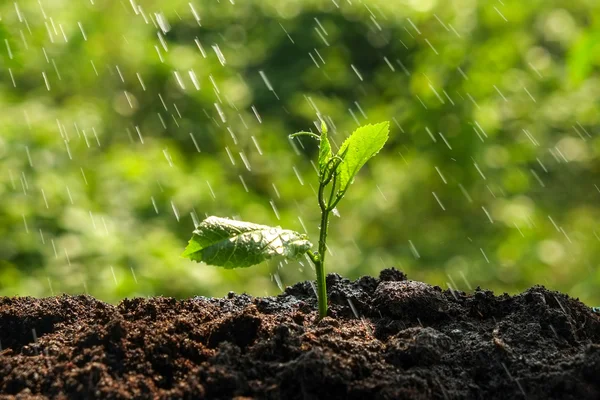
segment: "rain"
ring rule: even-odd
[[[18,1],[0,5],[0,99],[2,107],[0,144],[2,227],[0,276],[16,276],[0,287],[0,294],[41,296],[85,291],[111,302],[125,295],[221,295],[229,291],[276,294],[297,281],[313,279],[312,270],[297,263],[259,265],[256,271],[240,271],[238,280],[217,269],[196,266],[179,257],[189,234],[205,215],[217,215],[297,230],[316,240],[319,236],[318,171],[319,140],[304,136],[290,140],[287,135],[304,130],[320,134],[321,121],[326,122],[334,155],[356,127],[391,120],[390,143],[356,176],[330,222],[327,271],[357,276],[374,273],[382,258],[387,266],[401,268],[412,278],[461,292],[480,286],[511,293],[540,282],[590,303],[600,303],[596,288],[600,281],[581,265],[596,265],[600,260],[597,249],[600,184],[596,179],[599,116],[592,63],[576,45],[575,32],[589,32],[585,15],[573,8],[553,9],[535,18],[535,31],[503,4],[472,4],[459,11],[442,2],[408,2],[401,8],[377,1],[300,2],[294,7],[276,2],[248,5],[233,1],[137,3]],[[532,32],[530,40],[514,45],[504,28],[516,26]],[[491,39],[485,29],[498,29],[499,36]],[[475,12],[486,13],[477,21]]]

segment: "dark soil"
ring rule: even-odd
[[[296,284],[277,297],[259,298],[231,293],[227,298],[197,298],[179,301],[170,298],[126,299],[115,307],[87,296],[64,296],[40,299],[26,298],[0,298],[0,398],[152,398],[395,399],[600,399],[600,316],[585,305],[560,293],[536,287],[513,297],[478,289],[472,294],[448,291],[408,279],[398,270],[384,270],[378,279],[367,276],[353,282],[335,275],[327,276],[332,315],[317,323],[315,294],[309,282]]]

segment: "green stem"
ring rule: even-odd
[[[307,253],[312,262],[316,265],[319,261],[318,255],[313,252],[314,251],[308,250]]]
[[[329,161],[333,166],[328,177],[319,184],[318,200],[321,211],[321,218],[320,233],[318,249],[317,255],[309,251],[309,255],[315,266],[317,281],[317,292],[319,315],[319,319],[324,318],[327,314],[327,301],[326,278],[324,264],[327,249],[326,244],[328,226],[329,214],[335,207],[340,198],[335,198],[337,181],[337,173],[334,171],[342,160],[333,159]],[[325,194],[325,187],[333,180],[330,194],[326,203]]]
[[[319,314],[319,318],[324,318],[327,314],[327,296],[324,263],[326,252],[326,243],[328,224],[329,212],[326,208],[322,208],[319,244],[319,254],[318,261],[315,265],[317,280],[317,291]]]
[[[328,207],[329,212],[330,211],[334,209],[343,197],[346,191],[345,189],[344,191],[336,193],[336,197],[332,204],[331,201]]]
[[[311,132],[298,132],[290,135],[288,135],[290,139],[292,139],[299,136],[309,136],[314,138],[320,141],[320,136],[315,134]]]
[[[336,192],[337,176],[337,174],[335,174],[333,178],[332,186],[329,198],[327,205],[327,212],[332,211],[335,206],[332,207],[332,204],[334,200],[334,196]]]

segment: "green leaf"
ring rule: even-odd
[[[328,133],[328,129],[327,125],[323,119],[320,119],[321,125],[321,132],[326,134]]]
[[[362,126],[355,130],[349,138],[345,140],[339,150],[338,155],[344,160],[337,166],[337,171],[339,183],[339,193],[343,195],[356,174],[364,164],[381,150],[388,138],[389,132],[389,121]]]
[[[202,261],[208,264],[223,267],[228,269],[252,266],[277,256],[282,256],[289,259],[298,259],[312,247],[306,235],[289,230],[285,230],[278,227],[273,227],[212,216],[202,221],[195,231],[182,256],[198,262]]]
[[[319,174],[321,181],[326,180],[328,173],[327,166],[332,156],[331,146],[327,136],[327,132],[328,133],[326,124],[322,121],[320,141],[318,162],[319,166]]]

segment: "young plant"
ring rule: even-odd
[[[307,254],[314,265],[316,270],[319,317],[324,318],[327,313],[327,297],[324,266],[327,247],[326,242],[330,215],[344,196],[355,176],[363,165],[381,150],[388,138],[389,132],[389,121],[357,128],[344,142],[334,156],[328,137],[327,125],[321,120],[321,136],[309,132],[297,132],[289,138],[305,135],[320,141],[318,161],[319,188],[318,193],[318,202],[321,212],[320,233],[317,252],[311,251],[312,245],[307,236],[294,231],[212,216],[207,218],[197,226],[182,256],[195,261],[230,269],[251,266],[275,257],[284,257],[288,259],[296,260]]]

